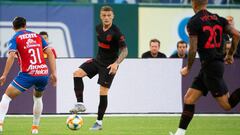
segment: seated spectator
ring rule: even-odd
[[[150,48],[150,51],[148,51],[142,54],[142,58],[166,58],[166,55],[163,53],[159,52],[160,46],[160,41],[157,39],[153,39],[149,41],[151,42],[149,44]]]
[[[44,40],[49,44],[49,42],[48,33],[44,31],[42,31],[38,34],[41,35]],[[57,57],[55,49],[52,47],[51,48],[51,49],[56,59],[56,57]],[[44,53],[44,58],[47,58],[47,54]]]
[[[187,43],[186,42],[181,40],[182,41],[178,41],[177,44],[177,51],[170,56],[170,58],[187,58]]]

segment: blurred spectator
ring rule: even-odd
[[[166,55],[163,53],[159,52],[160,46],[160,41],[157,39],[152,39],[151,41],[150,39],[149,48],[150,46],[150,51],[148,51],[142,54],[142,58],[166,58]]]
[[[182,41],[178,41],[177,44],[177,51],[173,53],[170,57],[171,58],[187,58],[187,43],[186,42],[181,40]]]
[[[41,35],[48,44],[50,44],[49,41],[49,37],[47,32],[43,31],[42,31],[38,34]],[[50,46],[51,49],[55,57],[56,59],[57,57],[56,52],[54,48]],[[47,58],[47,54],[45,52],[44,54],[44,58]]]

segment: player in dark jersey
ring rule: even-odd
[[[193,117],[194,113],[194,109],[196,101],[202,96],[206,96],[209,90],[216,100],[221,107],[225,110],[230,110],[238,104],[240,100],[240,87],[236,90],[229,96],[228,90],[224,80],[223,81],[224,66],[224,57],[222,37],[223,34],[226,33],[233,35],[232,45],[225,59],[226,64],[233,64],[233,56],[236,50],[239,40],[240,36],[237,30],[228,24],[227,20],[215,14],[209,12],[206,7],[207,7],[208,0],[192,0],[192,6],[195,14],[190,20],[187,26],[188,31],[189,35],[190,45],[188,59],[188,63],[186,67],[182,68],[181,73],[185,77],[190,71],[196,55],[197,50],[200,57],[201,65],[201,69],[198,75],[194,80],[191,87],[190,87],[185,95],[184,100],[184,105],[183,110],[180,121],[179,127],[174,135],[185,135],[186,130]],[[174,134],[170,132],[170,134]]]
[[[74,87],[75,93],[77,100],[77,104],[75,104],[74,108],[69,111],[75,113],[80,112],[84,112],[86,109],[83,103],[83,93],[84,87],[82,78],[86,76],[90,78],[94,77],[97,73],[99,75],[98,84],[100,84],[100,100],[98,110],[98,116],[96,121],[90,130],[102,130],[102,120],[106,110],[108,101],[107,97],[109,89],[112,83],[114,77],[117,71],[119,65],[124,59],[128,53],[124,35],[120,31],[118,27],[112,23],[114,16],[112,8],[109,6],[103,6],[100,12],[100,16],[102,23],[96,26],[97,37],[98,43],[98,52],[96,58],[87,61],[80,66],[74,73]]]
[[[33,108],[33,117],[32,134],[38,134],[38,129],[41,115],[43,107],[42,98],[43,92],[48,82],[48,68],[44,59],[43,52],[47,53],[50,66],[51,73],[50,78],[54,86],[56,82],[56,72],[55,59],[53,54],[50,48],[48,48],[48,45],[43,38],[39,35],[26,29],[26,19],[22,17],[16,17],[13,21],[13,28],[16,33],[13,37],[8,43],[9,47],[8,59],[7,59],[4,71],[0,79],[0,87],[4,84],[7,76],[13,64],[16,55],[18,56],[18,60],[20,67],[20,71],[18,75],[11,83],[7,88],[2,98],[0,105],[0,132],[4,131],[3,130],[3,125],[4,119],[9,107],[9,103],[16,97],[27,90],[34,85],[33,99],[34,103]]]

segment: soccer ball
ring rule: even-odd
[[[73,114],[75,115],[72,115],[68,116],[66,123],[68,128],[72,130],[76,130],[80,129],[83,125],[83,120],[81,116],[79,115]]]

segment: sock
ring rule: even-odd
[[[184,129],[178,128],[175,134],[173,135],[185,135],[186,130]]]
[[[233,108],[239,103],[240,99],[240,88],[239,88],[235,90],[231,95],[228,100],[230,105],[231,105],[232,109]]]
[[[195,108],[195,105],[193,104],[184,104],[184,108],[182,113],[180,121],[179,128],[184,129],[186,130],[193,117]]]
[[[42,97],[37,97],[33,96],[34,103],[33,108],[33,125],[35,126],[39,126],[41,114],[42,114],[43,106]]]
[[[81,77],[74,77],[74,89],[77,100],[77,102],[83,102],[83,94],[84,86],[83,81]]]
[[[106,110],[108,102],[107,97],[107,95],[100,95],[100,101],[98,109],[98,115],[97,120],[102,120]]]
[[[102,120],[96,120],[96,122],[100,125],[102,125]]]
[[[3,125],[4,119],[5,117],[9,107],[9,103],[10,103],[12,99],[7,95],[5,93],[2,97],[2,99],[0,103],[0,123],[2,123]]]

